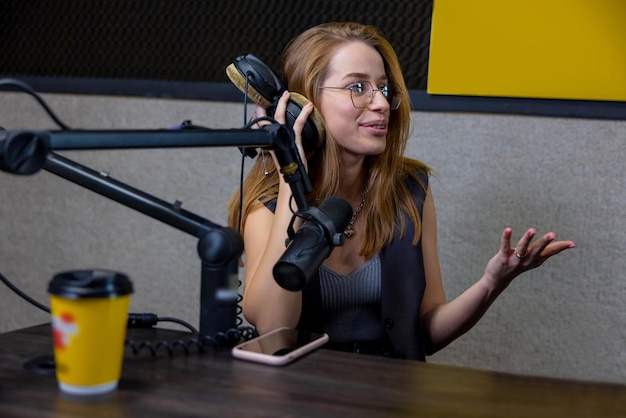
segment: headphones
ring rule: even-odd
[[[226,68],[226,73],[233,84],[254,102],[267,110],[268,116],[273,117],[279,100],[286,87],[277,75],[264,63],[258,58],[250,53],[236,58],[234,62]],[[315,108],[306,121],[302,131],[302,138],[305,155],[309,155],[319,144],[324,134],[324,127],[321,117]],[[299,94],[291,92],[286,111],[286,123],[291,127],[303,108],[310,100]]]

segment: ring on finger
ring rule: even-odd
[[[515,256],[519,259],[521,259],[527,256],[530,251],[528,250],[530,249],[526,249],[523,253],[524,254],[520,254],[516,249],[514,252]]]

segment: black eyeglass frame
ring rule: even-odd
[[[352,103],[355,108],[367,108],[372,102],[376,93],[379,92],[386,98],[390,105],[390,110],[397,110],[401,104],[402,98],[402,91],[395,89],[393,84],[388,84],[382,87],[375,89],[371,82],[366,80],[357,82],[345,87],[324,86],[318,87],[321,89],[346,90],[350,92],[350,96]],[[367,104],[363,106],[357,106],[354,100],[354,93],[369,97],[369,100]],[[369,93],[366,91],[358,92],[356,89],[358,84],[366,84],[370,86]],[[397,102],[394,107],[394,98],[397,98]]]

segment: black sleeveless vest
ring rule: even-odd
[[[381,319],[395,356],[402,358],[425,361],[425,351],[419,315],[421,303],[425,288],[425,275],[421,239],[417,245],[412,244],[415,226],[407,215],[405,215],[406,230],[402,238],[397,230],[391,244],[382,248],[380,255],[382,275],[381,282]],[[307,283],[302,292],[302,309],[298,328],[314,331],[321,331],[321,292],[319,275],[315,274]],[[421,218],[426,192],[419,183],[411,178],[407,178],[407,186],[417,206]],[[428,188],[428,175],[420,171],[419,176],[424,187]],[[275,199],[265,204],[273,212],[276,203]]]

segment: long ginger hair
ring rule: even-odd
[[[410,116],[410,105],[406,87],[397,55],[390,44],[375,27],[356,23],[332,22],[313,27],[295,38],[288,44],[283,54],[281,75],[289,90],[303,95],[317,105],[319,97],[319,88],[325,78],[328,64],[337,48],[348,42],[360,41],[376,49],[382,57],[390,84],[404,93],[399,109],[390,112],[389,129],[385,150],[379,155],[369,156],[367,161],[369,177],[367,183],[369,194],[360,215],[365,217],[367,227],[360,253],[368,259],[392,240],[396,227],[402,234],[405,229],[405,213],[416,226],[413,241],[416,245],[421,235],[421,221],[416,205],[406,185],[407,176],[418,180],[417,171],[430,171],[426,164],[403,156],[411,133]],[[234,228],[238,227],[240,204],[242,209],[240,233],[244,233],[246,216],[264,202],[278,196],[279,175],[270,156],[260,154],[243,183],[243,201],[239,192],[232,196],[228,205],[228,224]],[[323,134],[311,156],[307,156],[308,172],[313,188],[308,199],[315,203],[335,194],[339,187],[341,164],[339,147],[333,139]]]

